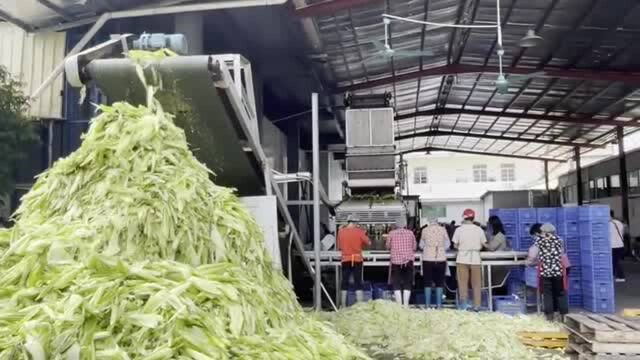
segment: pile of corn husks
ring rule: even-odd
[[[112,107],[102,106],[78,150],[41,175],[17,212],[15,228],[0,231],[0,359],[146,359],[365,359],[364,355],[329,326],[303,313],[289,284],[279,271],[273,269],[258,226],[230,189],[218,186],[210,181],[210,171],[196,160],[188,148],[184,133],[158,105],[135,107],[125,103],[116,103]]]
[[[436,310],[408,309],[389,301],[378,300],[371,302],[361,303],[334,313],[322,314],[326,319],[333,323],[340,332],[356,343],[369,350],[372,356],[387,359],[534,359],[541,357],[520,343],[516,333],[523,331],[559,331],[559,327],[538,316],[526,316],[512,317],[498,313],[484,312],[479,313],[451,310]],[[564,359],[559,355],[548,355],[547,358]]]

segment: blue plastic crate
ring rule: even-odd
[[[611,251],[598,251],[600,252],[584,251],[584,249],[581,253],[581,264],[584,266],[591,267],[596,269],[607,270],[611,271],[612,267],[612,262]]]
[[[525,237],[527,238],[519,238],[518,242],[515,243],[515,247],[513,244],[512,247],[513,249],[517,251],[526,251],[530,248],[533,243],[533,240],[529,237]]]
[[[526,313],[526,304],[519,297],[510,295],[511,296],[493,296],[493,305],[494,311],[503,313],[509,315],[517,315]]]
[[[535,221],[531,222],[520,222],[519,225],[519,233],[520,237],[531,237],[530,232],[531,227],[535,224]]]
[[[615,313],[615,302],[613,297],[609,297],[605,298],[594,297],[584,296],[583,299],[583,305],[586,310],[596,313]]]
[[[558,222],[557,217],[557,213],[558,209],[556,208],[538,208],[537,211],[537,222],[542,223],[550,223],[556,225]]]
[[[582,283],[581,278],[569,278],[569,284],[568,294],[572,295],[577,294],[582,294]]]
[[[580,241],[580,247],[581,253],[585,253],[604,252],[610,251],[611,247],[610,242],[608,236],[581,236]]]
[[[597,282],[613,282],[613,276],[611,268],[607,269],[600,269],[589,267],[583,265],[581,269],[582,269],[582,277],[583,283],[586,282],[596,283]]]
[[[529,287],[537,288],[538,286],[538,273],[536,268],[534,267],[527,267],[525,270],[524,277],[526,285]]]
[[[537,220],[537,210],[534,208],[520,208],[522,209],[518,209],[518,221],[521,223],[535,223]]]
[[[493,216],[493,215],[498,216],[503,224],[508,223],[512,223],[514,224],[518,222],[518,209],[491,209],[489,213]]]
[[[569,306],[578,307],[583,307],[584,305],[584,299],[581,297],[574,297],[576,298],[569,297]]]
[[[568,276],[569,280],[577,280],[581,279],[581,274],[582,274],[580,266],[572,266],[569,272]]]
[[[610,207],[605,205],[593,205],[591,206],[582,206],[578,208],[578,218],[580,221],[587,220],[591,220],[608,221],[610,217]]]
[[[372,287],[372,293],[373,299],[385,299],[385,292],[391,292],[388,284],[384,283],[374,283]]]
[[[578,225],[579,227],[579,234],[581,237],[586,236],[608,236],[609,232],[609,225],[608,221],[580,221]]]
[[[561,207],[563,208],[558,208],[557,215],[558,219],[558,223],[561,224],[568,222],[577,222],[578,220],[578,207]]]
[[[612,281],[598,281],[594,282],[586,281],[582,281],[581,283],[583,295],[588,296],[603,298],[610,297],[614,292],[614,286]]]
[[[518,229],[518,224],[516,223],[503,223],[503,225],[506,237],[507,236],[519,236]]]
[[[356,297],[355,290],[349,290],[347,293],[347,306],[350,306],[356,303]],[[372,298],[372,291],[370,290],[364,290],[363,293],[363,302],[370,301]]]
[[[557,228],[557,233],[562,236],[578,236],[579,234],[579,222],[577,221],[566,221],[560,222],[559,220]]]

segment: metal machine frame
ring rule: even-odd
[[[263,170],[266,195],[276,195],[278,208],[285,221],[290,226],[290,236],[298,251],[302,254],[304,250],[303,243],[296,226],[287,207],[287,203],[268,165],[267,158],[260,144],[258,132],[258,126],[252,76],[250,63],[241,55],[233,54],[225,55],[209,55],[209,64],[215,64],[215,76],[210,76],[214,87],[224,93],[229,105],[233,111],[242,132],[247,139],[246,144],[240,144],[245,152],[251,152]],[[76,81],[69,83],[73,86],[81,86],[92,80],[88,68],[92,61],[99,59],[102,54],[111,54],[119,48],[123,50],[125,43],[121,37],[99,45],[74,56],[65,59],[65,68],[68,72],[67,77]],[[321,281],[319,261],[314,269],[306,258],[302,258],[305,266],[315,278],[316,296],[316,309],[320,310],[321,304],[320,296],[323,292],[335,309],[335,305]],[[319,216],[315,216],[314,226],[314,242],[319,243]],[[314,208],[319,214],[319,187],[314,185]],[[314,184],[319,184],[318,163],[318,157],[314,155]],[[315,120],[314,124],[316,143],[318,138],[317,127],[317,94],[314,94]],[[318,150],[317,145],[314,150],[317,156]]]

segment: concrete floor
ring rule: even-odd
[[[623,265],[627,281],[624,283],[615,283],[616,295],[616,307],[618,312],[620,312],[625,308],[640,308],[640,263],[635,261],[625,261]]]

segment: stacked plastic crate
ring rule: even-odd
[[[559,237],[564,241],[565,247],[571,266],[569,274],[569,284],[568,295],[569,305],[573,307],[583,307],[583,301],[581,261],[580,241],[578,227],[578,207],[566,207],[564,208],[558,208],[557,217],[558,224],[557,229]]]
[[[499,217],[503,225],[508,244],[515,250],[519,249],[520,239],[518,213],[518,209],[490,209],[490,215]],[[514,283],[514,287],[516,287],[516,283],[521,283],[523,274],[521,269],[512,269],[509,281]]]
[[[599,313],[613,313],[615,309],[614,287],[612,270],[611,249],[609,238],[609,206],[590,206],[578,208],[578,225],[580,240],[583,304],[586,310]]]
[[[531,246],[533,242],[533,238],[530,234],[530,230],[533,225],[538,222],[537,209],[533,208],[522,208],[518,209],[519,235],[519,242],[518,247],[514,247],[515,250],[522,251],[527,251]]]

